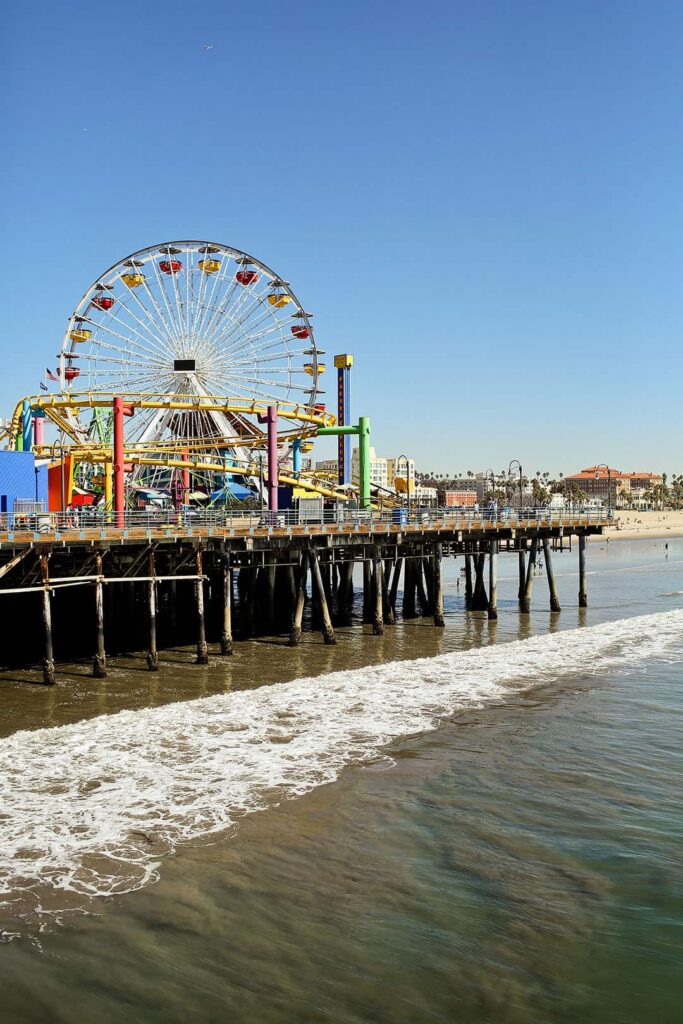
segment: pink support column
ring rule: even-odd
[[[44,445],[45,427],[45,418],[42,416],[35,416],[33,420],[34,428],[34,445]]]
[[[277,406],[271,404],[267,409],[267,442],[268,464],[268,507],[271,512],[276,512],[278,508],[278,472],[277,449]]]
[[[113,470],[115,525],[118,529],[124,528],[125,499],[124,484],[124,437],[123,418],[124,414],[123,401],[122,397],[114,397],[113,402]]]

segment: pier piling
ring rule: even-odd
[[[475,582],[471,605],[472,611],[488,611],[489,603],[484,581],[485,561],[485,553],[474,554]]]
[[[518,601],[520,605],[523,603],[526,585],[526,559],[525,552],[521,547],[518,554],[519,571]]]
[[[472,606],[473,594],[472,565],[472,556],[466,553],[465,558],[465,606],[466,610],[471,610]]]
[[[384,631],[383,606],[383,574],[381,552],[379,545],[373,545],[373,635],[383,635]]]
[[[543,538],[543,551],[549,590],[550,604],[550,610],[553,612],[560,612],[561,608],[556,588],[550,543],[549,538]]]
[[[43,663],[43,682],[48,685],[54,685],[56,681],[55,676],[50,597],[48,569],[48,555],[40,555],[40,565],[43,582],[42,607],[45,653]]]
[[[202,552],[200,548],[196,549],[196,566],[197,578],[195,582],[196,612],[197,610],[197,640],[195,664],[202,665],[208,664],[208,649],[206,640],[205,621],[204,592],[204,587],[202,561]]]
[[[95,678],[103,678],[107,677],[104,632],[104,618],[103,585],[102,578],[103,572],[102,555],[99,551],[96,556],[96,566],[97,578],[95,584],[95,607],[96,629],[96,652],[93,659],[92,673]]]
[[[304,552],[300,559],[298,571],[297,590],[289,638],[289,646],[295,647],[299,645],[301,639],[303,615],[305,606],[307,573],[308,569],[308,553]]]
[[[149,645],[146,660],[149,671],[156,673],[159,669],[159,661],[157,645],[157,584],[155,578],[155,560],[154,553],[150,552],[148,560],[148,570],[149,578],[147,582],[148,612]]]
[[[308,550],[309,562],[313,589],[321,619],[321,630],[325,643],[329,645],[337,644],[327,602],[316,549],[311,546]]]
[[[578,602],[580,608],[587,608],[588,602],[586,576],[586,539],[585,535],[579,535],[579,587]]]
[[[493,540],[490,542],[489,557],[489,586],[488,615],[488,620],[495,620],[498,618],[497,605],[497,574],[498,542]]]
[[[531,601],[533,581],[533,577],[536,565],[538,546],[538,539],[534,536],[531,541],[531,545],[528,559],[525,584],[523,596],[520,602],[520,613],[529,615],[531,607]]]
[[[438,627],[445,627],[443,588],[443,577],[442,564],[443,550],[441,542],[435,542],[434,546],[433,567],[433,595],[434,617],[434,625]]]
[[[230,564],[229,557],[224,557],[222,561],[223,577],[223,606],[222,627],[220,643],[220,652],[222,655],[229,656],[233,654],[232,618],[232,571]]]

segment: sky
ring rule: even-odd
[[[8,416],[19,396],[36,392],[45,366],[54,363],[69,316],[82,295],[105,269],[138,248],[173,239],[205,237],[254,254],[286,278],[315,320],[317,343],[328,353],[353,352],[353,414],[371,416],[373,445],[384,455],[410,454],[424,471],[461,473],[521,461],[525,471],[569,472],[603,461],[621,469],[682,472],[683,260],[683,4],[658,0],[514,0],[386,0],[219,2],[33,2],[5,7],[0,52],[1,353],[0,412]],[[327,371],[327,401],[334,406],[335,381]]]

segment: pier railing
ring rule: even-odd
[[[445,530],[478,530],[516,528],[547,528],[609,525],[615,516],[608,510],[592,508],[544,508],[460,510],[450,508],[424,509],[363,510],[347,508],[327,509],[317,512],[310,510],[259,511],[183,509],[134,510],[122,513],[86,506],[65,512],[28,514],[18,513],[0,513],[0,542],[17,538],[34,540],[165,535],[239,535],[259,533],[318,533],[351,532]]]

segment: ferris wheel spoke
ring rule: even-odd
[[[151,348],[146,344],[147,340],[128,324],[117,316],[110,313],[108,320],[104,320],[98,321],[88,316],[81,318],[83,323],[87,323],[99,330],[104,331],[122,340],[128,345],[134,346],[139,350],[155,357],[161,355],[155,348]],[[128,335],[118,332],[108,325],[112,322],[117,323],[124,330],[129,331]]]
[[[168,335],[165,336],[152,329],[152,326],[147,326],[147,331],[156,341],[159,352],[167,358],[173,358],[173,350],[169,343]],[[139,297],[137,288],[129,290],[128,294],[132,297],[150,322],[151,325],[156,325],[151,312],[144,304]],[[140,321],[124,301],[120,300],[130,314],[141,326],[145,326],[144,322]]]
[[[212,292],[211,301],[213,308],[209,317],[205,316],[201,328],[201,335],[210,339],[216,319],[222,311],[228,311],[232,318],[253,293],[252,286],[239,286],[229,259],[227,260],[225,270],[216,283],[222,286],[226,283],[229,270],[232,276],[229,287],[223,295],[220,303],[216,301]],[[233,301],[237,294],[237,302]],[[219,289],[218,295],[222,294]],[[240,291],[236,292],[239,287]]]
[[[212,318],[205,326],[203,333],[210,341],[222,326],[221,316],[226,316],[231,323],[239,323],[250,315],[249,311],[265,303],[265,296],[267,292],[267,287],[264,282],[259,281],[258,287],[243,286],[243,291],[236,302],[230,306],[217,307]]]
[[[165,315],[160,303],[151,288],[146,275],[144,275],[142,287],[155,309],[163,333],[167,339],[168,346],[171,353],[177,352],[177,347],[179,340],[169,314],[168,321]],[[156,273],[156,268],[154,259],[153,258],[148,262],[152,263],[155,274],[158,282],[158,273]]]
[[[160,276],[157,260],[153,257],[150,262],[153,269],[157,284],[158,289],[162,297],[163,303],[166,308],[168,319],[167,321],[170,333],[174,336],[178,349],[178,355],[183,355],[183,350],[182,339],[179,327],[173,316],[167,292],[163,281]]]
[[[131,349],[138,349],[137,354],[142,355],[155,360],[159,360],[160,365],[168,365],[168,363],[159,357],[157,353],[144,348],[141,344],[134,339],[128,338],[102,323],[95,325],[104,332],[122,341],[126,347],[122,348],[104,338],[93,339],[93,345],[104,345],[119,352],[128,359],[131,353]]]

